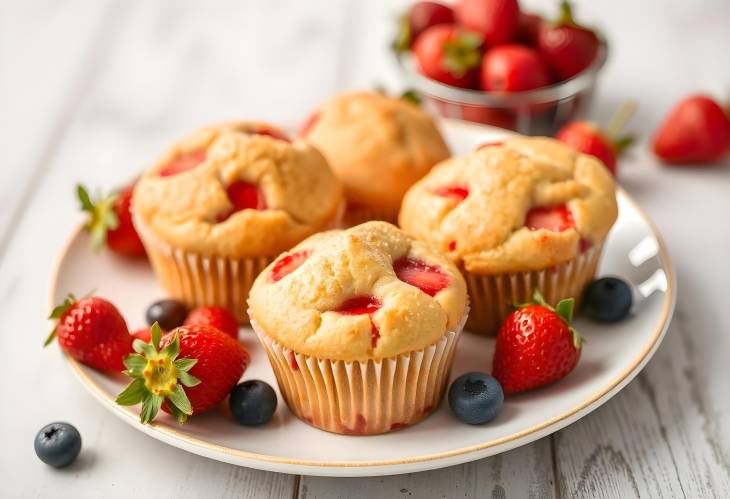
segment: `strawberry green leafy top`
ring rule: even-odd
[[[160,351],[159,347],[162,334],[159,324],[155,322],[151,328],[151,343],[146,343],[138,338],[133,343],[133,348],[137,353],[130,354],[124,360],[125,374],[134,379],[118,396],[116,402],[120,405],[129,406],[141,403],[140,420],[143,424],[153,421],[164,402],[181,425],[192,413],[192,407],[183,387],[194,387],[201,381],[187,372],[196,364],[197,359],[177,359],[180,352],[180,336],[175,332],[172,341]]]

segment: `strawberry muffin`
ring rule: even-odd
[[[291,143],[283,132],[265,123],[223,123],[204,128],[176,143],[145,173],[136,186],[132,201],[133,220],[160,283],[170,294],[192,306],[217,305],[230,309],[240,321],[246,321],[246,300],[255,276],[278,255],[312,234],[336,225],[339,207],[344,204],[343,190],[324,158],[315,148],[300,139]]]
[[[406,194],[399,218],[401,228],[447,254],[462,270],[467,282],[472,308],[467,328],[479,333],[493,335],[514,304],[528,302],[537,288],[552,305],[567,297],[579,298],[595,272],[605,237],[618,216],[614,180],[606,168],[596,157],[577,153],[571,148],[553,139],[520,137],[483,147],[467,156],[450,159],[438,165]]]
[[[395,223],[402,198],[411,185],[426,174],[433,165],[449,156],[449,151],[431,116],[416,105],[403,99],[393,98],[374,92],[360,92],[336,96],[323,104],[309,117],[300,134],[317,147],[328,159],[335,173],[344,184],[348,205],[345,214],[345,225],[353,225],[370,220],[383,220]]]
[[[466,285],[458,269],[449,260],[390,224],[383,222],[370,222],[342,231],[330,231],[312,236],[281,256],[258,276],[249,297],[251,323],[267,352],[285,400],[294,413],[309,424],[328,431],[346,434],[378,434],[411,425],[429,414],[441,400],[449,375],[455,347],[467,314]]]

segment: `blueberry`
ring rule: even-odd
[[[488,422],[494,419],[501,409],[504,399],[503,389],[498,381],[488,374],[477,372],[471,372],[461,376],[454,381],[449,389],[448,400],[451,409],[457,418],[466,423],[474,425]]]
[[[70,464],[76,459],[80,452],[81,448],[81,436],[77,429],[69,423],[60,422],[56,422],[44,426],[37,434],[35,438],[34,445],[35,451],[40,460],[49,465],[58,468],[66,466]]]
[[[260,380],[248,380],[237,385],[231,392],[229,400],[229,406],[235,420],[241,425],[252,426],[260,425],[270,421],[277,407],[277,397],[273,388],[265,382]]]
[[[583,310],[587,316],[597,321],[610,323],[619,321],[625,318],[629,313],[632,307],[633,299],[631,286],[626,282],[619,278],[615,277],[606,277],[593,281],[586,289],[583,299]]]
[[[157,321],[163,331],[170,331],[182,325],[187,316],[188,311],[186,306],[178,300],[170,299],[165,299],[156,302],[149,306],[146,312],[146,317],[147,323],[151,326]]]

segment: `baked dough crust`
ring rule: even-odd
[[[306,134],[306,139],[316,146],[327,158],[335,173],[344,185],[348,202],[356,206],[392,213],[392,220],[396,218],[403,195],[411,185],[426,174],[438,162],[449,157],[449,150],[431,116],[419,107],[402,99],[389,97],[373,92],[356,92],[333,97],[321,105],[315,112],[316,120]]]
[[[310,255],[296,270],[277,281],[272,278],[273,263],[258,276],[251,290],[249,301],[251,317],[263,331],[287,348],[306,355],[334,360],[363,360],[388,357],[423,348],[437,341],[447,332],[458,327],[465,313],[467,296],[465,282],[459,271],[447,258],[387,222],[370,222],[342,231],[329,231],[312,236],[278,259],[306,250]],[[432,296],[397,278],[392,263],[402,257],[414,258],[438,267],[448,278],[447,286]],[[372,296],[381,301],[382,307],[372,314],[346,315],[335,311],[351,297]],[[373,323],[377,328],[379,337],[374,347],[372,341]]]
[[[252,122],[235,122],[210,126],[199,130],[171,146],[163,155],[141,178],[134,191],[132,206],[135,224],[141,224],[159,239],[177,248],[204,254],[236,258],[275,256],[312,234],[330,227],[334,222],[344,201],[342,186],[331,171],[325,159],[314,147],[302,140],[288,142],[252,132],[263,129],[276,130],[268,124]],[[217,217],[232,208],[225,188],[238,179],[256,184],[266,200],[267,210],[246,209],[234,213],[224,221],[217,223]],[[171,176],[159,176],[160,170],[178,155],[206,150],[206,159],[193,169]]]
[[[574,259],[582,246],[601,243],[618,216],[614,180],[603,164],[592,156],[577,153],[569,147],[553,139],[520,137],[508,140],[502,144],[485,147],[465,156],[453,158],[440,163],[425,177],[414,185],[405,196],[399,218],[399,225],[409,233],[432,244],[469,272],[484,274],[539,270]],[[532,207],[545,207],[565,204],[572,214],[576,227],[559,232],[546,229],[532,230],[524,226],[527,213]],[[469,193],[464,200],[436,195],[435,190],[451,186],[467,188]]]

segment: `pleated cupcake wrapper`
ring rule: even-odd
[[[514,309],[514,305],[531,301],[535,289],[539,290],[548,303],[553,305],[565,298],[575,298],[578,307],[583,291],[594,277],[602,251],[602,243],[592,247],[566,263],[539,271],[507,273],[492,275],[482,275],[463,270],[467,285],[472,308],[466,327],[470,331],[478,334],[490,336],[496,335],[503,321]]]
[[[385,221],[397,225],[397,212],[383,210],[379,210],[365,207],[354,207],[350,206],[345,209],[341,219],[341,226],[344,228],[352,227],[368,221]]]
[[[468,315],[468,306],[457,329],[448,332],[435,343],[425,348],[384,359],[361,361],[341,361],[318,358],[289,350],[265,333],[252,317],[250,322],[266,351],[275,374],[281,393],[290,409],[298,418],[317,428],[340,434],[363,435],[384,433],[414,424],[432,412],[439,405],[449,380],[456,346]]]
[[[154,272],[160,284],[172,298],[178,299],[191,307],[216,305],[227,308],[234,314],[239,323],[248,323],[247,302],[250,289],[256,277],[274,259],[269,257],[247,258],[237,259],[205,255],[175,248],[159,240],[135,220],[135,226],[145,247]]]

